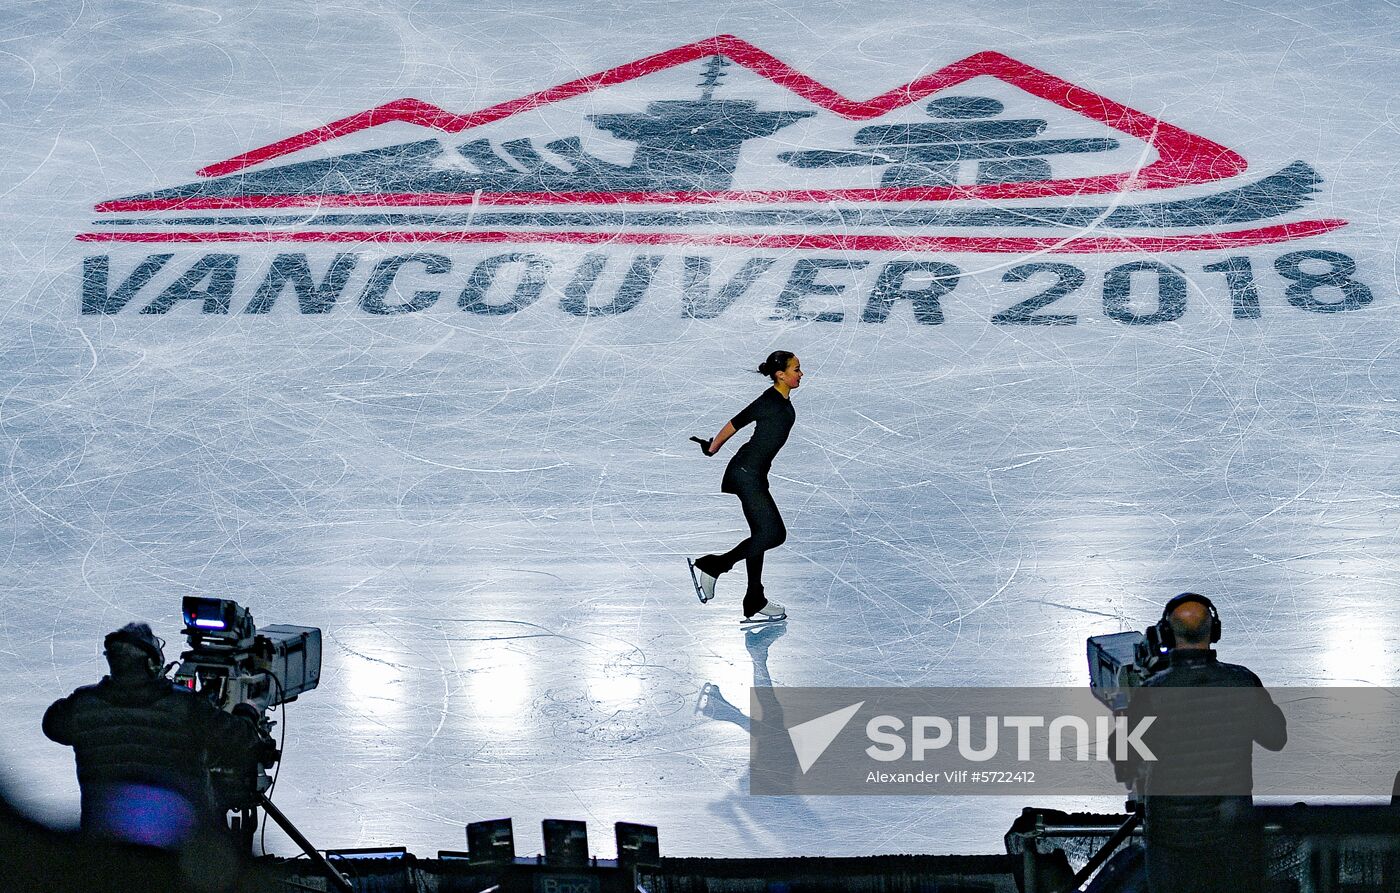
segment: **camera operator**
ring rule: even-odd
[[[165,679],[163,645],[146,623],[131,623],[105,636],[104,648],[111,675],[52,704],[43,718],[43,731],[52,741],[73,747],[81,795],[81,828],[85,832],[133,843],[178,848],[196,833],[220,828],[224,822],[214,802],[209,769],[211,757],[235,762],[255,760],[264,743],[259,727],[260,706],[244,702],[227,714],[206,698]]]
[[[1156,717],[1141,737],[1156,761],[1129,760],[1119,766],[1121,778],[1138,778],[1143,799],[1149,887],[1152,893],[1209,892],[1238,893],[1263,889],[1262,841],[1252,814],[1252,750],[1255,742],[1272,751],[1282,750],[1287,738],[1286,720],[1255,674],[1243,666],[1221,663],[1210,646],[1221,638],[1219,615],[1208,597],[1185,592],[1167,603],[1156,629],[1163,645],[1170,648],[1169,667],[1149,677],[1128,703],[1128,717],[1131,728],[1145,717]]]

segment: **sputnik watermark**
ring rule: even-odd
[[[1153,689],[1116,715],[1084,688],[899,689],[893,688],[753,688],[750,700],[750,792],[759,795],[1033,794],[1039,796],[1123,796],[1127,784],[1144,785],[1148,795],[1199,796],[1378,796],[1388,801],[1395,772],[1393,742],[1400,739],[1400,691],[1374,688],[1263,689],[1258,687]],[[1225,778],[1192,771],[1221,742],[1252,740],[1250,770]],[[1288,718],[1286,743],[1259,720],[1280,710]]]
[[[872,759],[889,763],[907,758],[924,762],[930,753],[954,745],[959,756],[973,762],[988,762],[1000,756],[1002,726],[1015,732],[1015,759],[1023,763],[1037,758],[1057,762],[1064,760],[1126,761],[1134,756],[1141,761],[1156,761],[1156,756],[1141,738],[1157,719],[1148,715],[1131,724],[1126,716],[1095,716],[1092,730],[1088,719],[1075,715],[982,717],[981,746],[977,746],[973,717],[913,716],[909,722],[893,715],[878,715],[865,724],[865,735],[871,743],[864,751]],[[803,774],[807,773],[865,703],[860,702],[786,729]],[[1046,753],[1033,755],[1032,730],[1047,728]],[[1067,737],[1071,740],[1071,748],[1065,747]],[[901,733],[908,729],[908,741]],[[960,774],[965,780],[969,769]]]
[[[1157,721],[1155,716],[1142,717],[1130,725],[1127,716],[1097,716],[1094,723],[1096,734],[1091,734],[1090,724],[1083,716],[1061,715],[1048,720],[1043,716],[983,716],[982,743],[978,748],[973,727],[974,717],[965,715],[956,717],[956,735],[953,722],[942,716],[916,716],[907,724],[910,730],[908,744],[900,734],[906,727],[905,721],[896,716],[882,715],[872,718],[866,725],[866,735],[872,743],[864,752],[873,759],[888,762],[904,759],[907,752],[911,760],[924,761],[931,751],[939,751],[954,743],[959,757],[974,762],[987,762],[1001,757],[1001,727],[1015,730],[1015,759],[1020,762],[1043,759],[1055,763],[1066,759],[1065,738],[1072,737],[1073,747],[1068,759],[1090,761],[1091,740],[1094,760],[1101,762],[1129,760],[1133,754],[1141,761],[1155,761],[1156,757],[1142,740],[1142,735]],[[1032,730],[1047,728],[1046,753],[1032,755]]]

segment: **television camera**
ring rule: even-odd
[[[1153,625],[1144,632],[1131,631],[1090,637],[1087,641],[1087,651],[1090,687],[1094,696],[1116,714],[1124,712],[1127,708],[1132,690],[1142,685],[1146,679],[1166,667],[1169,662],[1169,649],[1163,644],[1158,626]]]
[[[1090,637],[1087,641],[1087,652],[1090,688],[1093,695],[1116,715],[1126,713],[1133,690],[1142,686],[1148,678],[1168,666],[1170,649],[1163,643],[1159,625],[1153,625],[1143,632],[1129,631]],[[1077,890],[1133,833],[1143,818],[1140,777],[1123,777],[1115,764],[1115,776],[1129,788],[1130,794],[1126,807],[1130,815],[1106,842],[1075,875],[1067,889]]]
[[[183,634],[188,642],[173,681],[207,697],[219,708],[230,713],[241,704],[252,704],[257,711],[263,746],[242,758],[212,764],[210,769],[217,809],[236,812],[230,826],[250,853],[256,826],[256,809],[260,806],[325,873],[332,887],[341,893],[353,893],[353,886],[301,833],[267,796],[273,782],[266,772],[282,757],[270,731],[276,723],[267,716],[269,709],[295,700],[298,696],[319,686],[322,649],[320,628],[276,624],[258,630],[251,613],[233,600],[193,596],[182,599]]]
[[[258,723],[265,745],[246,759],[210,766],[217,805],[226,810],[240,810],[247,822],[260,798],[272,785],[267,772],[281,757],[271,734],[275,722],[267,716],[270,708],[295,700],[297,696],[318,686],[321,660],[321,631],[312,627],[277,625],[257,629],[251,612],[229,599],[191,596],[182,600],[183,634],[188,644],[175,675],[175,682],[208,697],[217,707],[231,713],[238,704],[249,703],[259,710]]]
[[[1090,637],[1087,641],[1087,651],[1090,686],[1093,695],[1116,715],[1126,714],[1133,691],[1142,686],[1147,679],[1170,665],[1170,647],[1163,642],[1161,623],[1141,632],[1131,631]],[[1129,809],[1136,813],[1139,805],[1142,778],[1119,774],[1122,768],[1115,764],[1115,775],[1130,789]]]

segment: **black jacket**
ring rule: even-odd
[[[254,721],[221,711],[205,697],[162,678],[108,677],[95,685],[82,687],[51,705],[43,719],[43,731],[52,741],[74,747],[79,786],[113,783],[146,784],[182,793],[200,810],[210,809],[212,796],[209,774],[210,758],[245,759],[260,746],[260,733]]]
[[[1149,840],[1180,848],[1216,841],[1233,826],[1250,822],[1253,783],[1252,754],[1256,743],[1272,751],[1281,750],[1287,741],[1286,720],[1254,673],[1242,666],[1219,662],[1214,650],[1173,650],[1169,668],[1150,677],[1133,697],[1127,710],[1130,725],[1149,715],[1158,717],[1141,737],[1157,760],[1138,764],[1145,769],[1145,830]]]

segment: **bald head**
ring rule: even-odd
[[[1212,628],[1212,619],[1209,609],[1202,603],[1195,601],[1186,601],[1173,610],[1168,617],[1177,648],[1188,648],[1201,649],[1209,647]]]

